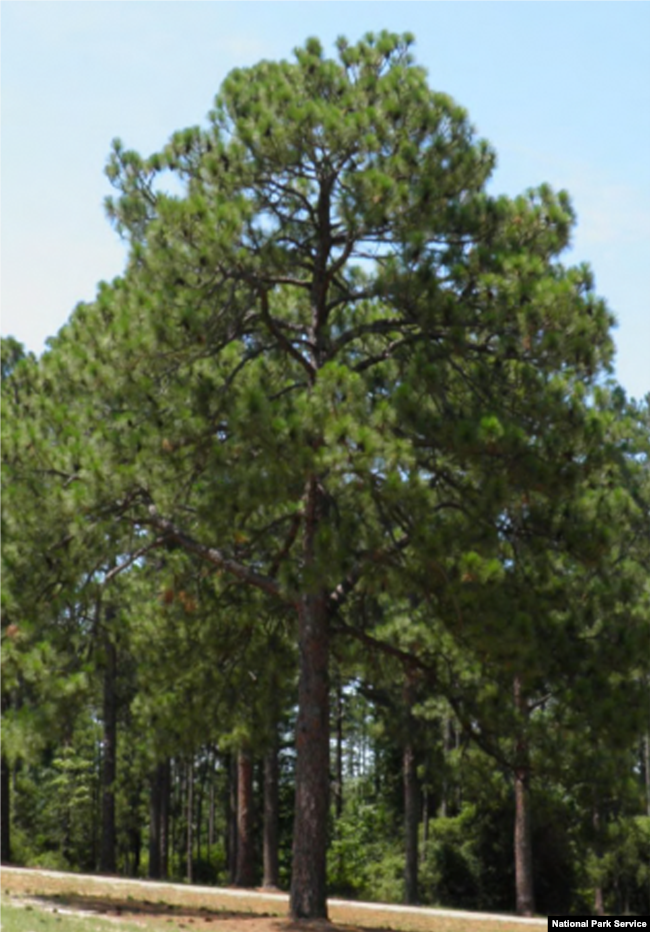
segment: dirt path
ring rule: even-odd
[[[100,913],[108,918],[117,914],[124,919],[173,916],[174,920],[191,924],[200,918],[203,928],[231,932],[245,928],[247,932],[297,932],[303,928],[314,929],[314,923],[291,923],[287,918],[289,897],[284,893],[255,890],[193,886],[163,882],[78,874],[3,866],[1,876],[2,892],[20,897],[33,896],[44,898],[63,897],[68,908]],[[464,932],[470,922],[474,932],[530,932],[530,926],[547,927],[546,919],[528,919],[505,915],[328,899],[330,921],[347,926],[403,930],[407,932]]]

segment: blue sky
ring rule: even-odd
[[[514,194],[545,181],[570,192],[580,220],[567,262],[589,261],[595,270],[597,289],[618,316],[616,376],[632,396],[640,397],[650,390],[650,174],[650,4],[642,2],[391,2],[276,2],[173,2],[36,2],[32,0],[2,0],[2,334],[13,334],[38,353],[46,337],[56,332],[79,300],[92,300],[98,280],[111,279],[123,269],[124,249],[103,215],[102,201],[110,191],[103,169],[113,136],[145,154],[162,146],[172,131],[203,121],[223,78],[233,67],[252,64],[262,58],[286,58],[310,35],[318,36],[329,51],[338,34],[354,40],[369,30],[411,31],[416,35],[415,58],[428,69],[431,86],[452,95],[467,110],[479,133],[492,143],[500,159],[491,190]]]

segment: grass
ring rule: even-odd
[[[72,916],[66,913],[56,912],[32,904],[18,905],[8,902],[4,897],[0,902],[3,932],[117,932],[115,922],[93,916],[85,917]],[[142,932],[142,927],[131,923],[120,923],[117,927],[121,932]],[[166,927],[171,932],[171,926]]]

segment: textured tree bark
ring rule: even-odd
[[[602,858],[602,835],[600,813],[600,809],[596,797],[594,800],[592,814],[592,823],[594,834],[594,851],[597,861],[600,862]],[[603,889],[600,874],[597,879],[594,891],[594,911],[597,916],[602,916],[605,914]]]
[[[150,817],[149,840],[149,861],[148,876],[152,879],[160,879],[163,875],[164,852],[166,848],[165,815],[168,811],[169,784],[168,775],[169,763],[166,761],[157,765],[150,777]]]
[[[533,916],[535,907],[533,878],[532,839],[529,793],[529,772],[527,767],[521,767],[515,771],[515,842],[516,904],[517,914],[524,916]]]
[[[416,758],[413,738],[415,725],[411,712],[415,699],[415,685],[412,674],[407,670],[403,693],[403,698],[405,709],[405,742],[402,749],[404,809],[405,855],[405,904],[416,905],[418,901],[418,866],[419,790],[416,767]]]
[[[103,708],[103,752],[102,775],[102,838],[100,856],[100,871],[104,873],[116,873],[116,843],[115,798],[117,727],[117,691],[116,687],[117,669],[117,651],[107,631],[104,638],[105,660]],[[114,613],[109,608],[105,617],[108,622]]]
[[[429,838],[430,802],[430,796],[428,788],[426,786],[423,793],[422,808],[423,834],[421,856],[421,860],[422,862],[426,861],[427,855],[427,846]]]
[[[215,760],[211,758],[210,771],[209,805],[208,824],[208,836],[207,840],[208,852],[208,860],[210,858],[215,839],[214,835],[215,821]]]
[[[255,858],[253,830],[254,820],[253,775],[253,763],[251,753],[248,747],[238,750],[237,761],[237,849],[235,885],[245,887],[253,887],[255,883]]]
[[[263,887],[277,888],[279,884],[279,859],[278,855],[279,833],[279,770],[277,734],[274,734],[272,743],[266,753],[264,760],[264,817],[263,840]]]
[[[186,847],[186,878],[189,884],[193,882],[193,851],[194,829],[194,773],[193,760],[191,757],[187,763],[187,798],[186,802],[187,824]]]
[[[152,774],[150,780],[149,830],[149,853],[148,876],[151,879],[159,879],[161,875],[160,862],[160,811],[161,805],[159,779],[158,780],[159,771],[157,767]]]
[[[405,835],[405,903],[411,905],[418,904],[418,806],[419,798],[414,747],[412,743],[408,741],[403,750],[404,823]]]
[[[448,759],[453,747],[451,724],[451,716],[445,715],[442,726],[443,746],[444,776],[443,777],[441,801],[439,811],[439,818],[445,818],[449,815],[450,803],[450,790],[448,772]]]
[[[162,879],[167,878],[168,874],[168,860],[170,829],[170,808],[171,786],[171,761],[168,757],[161,765],[161,801],[160,824],[160,870]]]
[[[335,798],[335,815],[337,820],[341,818],[343,809],[343,719],[344,711],[342,687],[339,674],[336,690],[336,747],[335,780],[334,788]]]
[[[514,683],[515,704],[520,717],[521,729],[517,742],[517,764],[514,775],[515,791],[515,823],[514,838],[515,860],[516,912],[523,916],[533,916],[535,907],[533,872],[532,831],[530,795],[530,770],[528,762],[528,751],[523,730],[528,713],[527,705],[520,678],[516,677]]]
[[[4,756],[1,759],[0,784],[1,795],[0,804],[0,833],[1,837],[0,852],[0,860],[6,864],[11,862],[10,796],[11,774],[9,766]]]
[[[646,796],[646,814],[650,819],[650,733],[645,733],[643,741],[644,769],[644,773]]]
[[[298,716],[296,728],[296,789],[290,908],[292,918],[327,918],[326,887],[326,860],[329,799],[329,627],[327,594],[322,588],[302,595],[299,607],[299,663]],[[316,531],[320,520],[322,508],[322,493],[316,476],[311,476],[307,484],[305,498],[304,564],[307,574],[314,564]]]
[[[234,884],[236,880],[237,864],[237,769],[236,759],[230,754],[227,760],[227,770],[228,774],[227,789],[228,794],[227,803],[227,829],[226,838],[228,873],[230,883]]]

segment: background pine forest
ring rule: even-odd
[[[326,895],[528,913],[650,912],[649,413],[610,379],[613,316],[594,290],[591,270],[561,265],[575,220],[568,195],[543,186],[512,199],[485,193],[496,156],[454,100],[431,90],[409,52],[411,38],[383,34],[340,45],[334,60],[312,39],[288,62],[265,62],[227,77],[206,125],[175,133],[163,151],[144,158],[116,140],[106,170],[117,191],[107,212],[130,249],[124,276],[100,285],[95,303],[79,306],[39,360],[10,338],[3,341],[2,857],[5,862],[203,883],[290,887],[294,916],[324,915]]]

